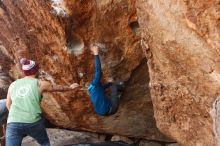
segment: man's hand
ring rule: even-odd
[[[69,88],[74,89],[79,87],[79,84],[75,83],[74,83],[69,86],[71,87]]]
[[[98,46],[94,45],[91,46],[91,51],[92,51],[94,55],[98,55],[99,54],[99,50]]]

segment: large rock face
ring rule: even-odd
[[[15,79],[21,77],[18,62],[19,58],[24,57],[36,60],[40,63],[41,71],[40,78],[46,79],[56,84],[67,85],[76,82],[86,87],[92,79],[94,68],[94,61],[89,49],[89,45],[93,43],[97,43],[102,47],[101,52],[101,59],[103,66],[103,82],[109,77],[113,77],[118,80],[128,81],[126,87],[118,113],[113,116],[107,117],[100,117],[95,114],[86,91],[81,91],[62,93],[44,94],[42,105],[46,118],[56,125],[64,128],[113,134],[114,133],[127,136],[155,140],[168,140],[156,129],[151,100],[148,87],[149,79],[147,63],[146,59],[141,49],[139,33],[138,29],[139,25],[137,21],[135,2],[132,0],[85,0],[81,1],[75,0],[54,0],[50,1],[40,0],[25,1],[11,0],[6,1],[0,1],[0,32],[1,50],[9,61],[1,63],[6,65],[11,76]]]
[[[156,128],[153,116],[153,108],[157,126],[163,133],[178,141],[182,146],[218,146],[220,137],[220,107],[219,100],[220,90],[219,24],[220,12],[218,0],[203,1],[199,0],[136,0],[85,0],[81,1],[73,0],[55,0],[49,1],[39,0],[25,1],[9,0],[0,2],[0,56],[0,64],[5,77],[11,76],[18,79],[21,75],[17,61],[21,57],[26,57],[39,61],[42,70],[40,77],[49,80],[53,83],[65,85],[76,82],[86,87],[92,78],[94,69],[93,57],[89,50],[89,44],[98,43],[101,47],[101,58],[103,66],[103,81],[110,77],[120,80],[127,81],[126,86],[118,113],[109,117],[100,117],[95,115],[90,101],[86,91],[80,91],[63,93],[45,94],[42,105],[45,115],[51,122],[60,127],[72,129],[84,130],[102,133],[107,133],[156,140],[167,140]],[[7,90],[8,78],[1,81],[4,85],[1,89]]]
[[[150,76],[150,89],[154,108],[154,112],[158,127],[162,132],[178,141],[182,146],[217,146],[220,137],[219,120],[220,71],[219,42],[219,28],[220,8],[219,1],[215,0],[204,1],[200,0],[188,0],[184,1],[178,0],[137,0],[137,7],[142,36],[143,49],[148,59],[148,63]]]

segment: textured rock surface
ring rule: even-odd
[[[178,0],[147,0],[149,1],[138,0],[137,5],[140,27],[141,27],[143,48],[149,61],[148,62],[150,77],[150,89],[154,108],[154,112],[158,128],[164,133],[175,139],[183,146],[216,146],[219,139],[219,104],[220,86],[219,41],[219,17],[220,11],[219,6],[219,1],[215,0],[206,1],[198,0],[188,0],[184,1]]]
[[[142,141],[139,143],[139,146],[162,146],[162,145],[156,142]]]
[[[124,142],[128,144],[134,144],[134,142],[130,139],[129,138],[117,135],[113,135],[115,136],[112,136],[111,141],[120,141]]]
[[[18,60],[21,56],[36,60],[40,63],[41,69],[41,78],[49,80],[53,83],[65,85],[77,82],[83,86],[88,84],[91,81],[94,69],[93,57],[88,48],[91,43],[97,43],[102,46],[101,57],[103,68],[104,81],[107,77],[113,76],[115,79],[120,80],[128,81],[121,103],[118,113],[113,116],[107,117],[100,117],[95,115],[86,91],[80,91],[63,93],[45,94],[42,105],[44,111],[47,118],[54,124],[60,127],[72,129],[93,131],[94,132],[116,134],[134,137],[144,138],[156,140],[168,140],[156,129],[151,100],[148,87],[149,79],[147,63],[141,49],[136,12],[135,2],[132,0],[85,0],[81,1],[69,0],[64,1],[60,0],[53,1],[37,0],[28,1],[8,0],[6,1],[0,1],[0,31],[1,51],[5,51],[6,56],[12,61],[5,64],[11,69],[10,73],[12,77],[17,78],[21,76],[19,71]],[[13,65],[14,60],[17,65]]]
[[[47,132],[50,140],[50,144],[53,146],[61,146],[75,144],[85,142],[101,142],[105,141],[105,136],[92,133],[80,132],[75,132],[67,130],[55,129],[47,129]],[[25,137],[22,142],[22,146],[39,146],[39,144],[34,140],[30,137]]]
[[[11,81],[11,79],[9,75],[9,72],[10,68],[9,64],[13,62],[12,61],[11,57],[7,52],[6,48],[3,47],[1,43],[1,40],[0,42],[0,99],[5,98],[6,98],[7,94],[7,90],[9,85],[10,85]]]

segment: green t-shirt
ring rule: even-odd
[[[33,123],[39,121],[41,118],[41,110],[40,106],[41,96],[39,90],[38,84],[38,80],[34,78],[23,78],[14,82],[14,84],[11,89],[11,97],[12,103],[10,107],[7,124],[8,123],[16,122],[23,123]]]

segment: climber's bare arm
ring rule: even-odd
[[[50,82],[46,81],[39,81],[39,85],[40,91],[41,93],[46,92],[61,92],[73,90],[77,88],[78,87],[80,86],[76,83],[73,84],[69,86],[56,85],[52,85]]]
[[[11,97],[9,94],[10,93],[8,93],[6,101],[6,106],[8,110],[10,110],[11,102],[12,104]]]
[[[11,96],[11,92],[13,85],[14,87],[14,81],[9,87],[7,95],[6,104],[7,109],[9,110],[12,103]]]

